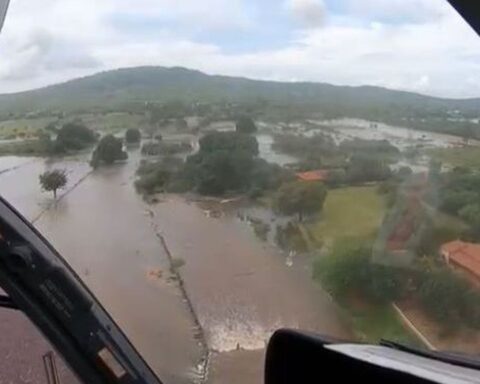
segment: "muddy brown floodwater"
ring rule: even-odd
[[[252,383],[262,383],[263,354],[266,343],[274,330],[283,327],[300,328],[340,337],[347,337],[348,333],[339,318],[336,308],[327,295],[314,284],[307,270],[287,267],[284,256],[274,248],[261,242],[233,215],[224,215],[220,218],[214,218],[196,204],[177,196],[168,196],[164,201],[152,207],[158,227],[167,240],[172,256],[185,262],[180,272],[187,292],[204,331],[208,345],[213,352],[211,358],[210,382],[217,383],[235,382]]]
[[[313,283],[308,270],[302,265],[287,267],[284,256],[276,249],[259,241],[245,225],[230,214],[214,219],[199,205],[179,196],[166,196],[158,204],[147,206],[136,193],[133,187],[134,174],[139,161],[138,153],[132,152],[128,164],[120,164],[90,173],[84,162],[67,162],[64,166],[72,172],[71,183],[61,200],[54,204],[47,194],[41,193],[38,186],[38,174],[49,165],[40,160],[29,162],[0,175],[0,192],[31,220],[39,216],[35,224],[80,275],[148,362],[166,384],[197,382],[203,379],[202,360],[206,355],[205,346],[209,351],[208,383],[262,383],[265,344],[273,331],[280,327],[300,328],[347,338],[349,333],[340,320],[336,307],[319,287]]]

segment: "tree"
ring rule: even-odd
[[[114,136],[110,134],[103,137],[100,141],[93,153],[91,163],[92,167],[97,168],[102,162],[108,165],[112,164],[118,160],[124,160],[128,158],[127,153],[123,151],[122,141]]]
[[[206,135],[199,141],[200,147],[198,153],[188,157],[184,170],[185,177],[190,180],[194,187],[200,194],[221,195],[228,191],[246,191],[251,187],[254,179],[253,172],[257,163],[258,147],[258,143],[255,137],[234,132],[214,132]]]
[[[327,190],[322,183],[312,182],[294,181],[282,185],[276,195],[274,203],[277,210],[282,213],[287,215],[298,214],[299,220],[302,221],[304,215],[309,214],[316,213],[322,210],[327,194]]]
[[[254,122],[250,117],[242,116],[236,120],[236,133],[252,134],[256,132],[257,128]]]
[[[234,132],[213,132],[204,136],[199,142],[200,148],[199,153],[206,154],[221,151],[234,152],[244,152],[250,156],[258,156],[259,152],[258,142],[255,137],[245,135]]]
[[[354,183],[359,182],[381,181],[387,179],[391,174],[389,167],[381,160],[371,155],[353,155],[346,170],[348,180]]]
[[[372,249],[362,241],[358,245],[359,239],[351,239],[345,238],[334,244],[333,248],[329,254],[323,257],[317,258],[314,262],[314,277],[320,280],[326,289],[334,295],[338,297],[347,297],[351,294],[359,294],[370,300],[383,303],[398,299],[402,295],[406,288],[407,277],[405,272],[395,268],[388,266],[376,264],[371,261]]]
[[[474,238],[478,240],[480,236],[480,204],[476,203],[472,203],[474,204],[469,204],[463,207],[459,212],[459,216],[467,222],[471,227],[471,232]]]
[[[81,122],[79,120],[74,122],[67,123],[58,131],[57,140],[56,138],[58,148],[62,148],[65,150],[78,150],[83,149],[94,143],[96,139],[95,133]]]
[[[53,192],[55,200],[57,195],[57,190],[65,187],[67,182],[67,178],[66,171],[57,169],[58,170],[53,170],[45,172],[39,176],[39,181],[41,186],[43,190]]]
[[[135,143],[139,143],[141,139],[141,133],[139,129],[131,128],[126,131],[125,138],[126,143],[132,144]]]

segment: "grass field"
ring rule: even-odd
[[[94,130],[106,133],[118,133],[130,128],[141,128],[145,123],[145,118],[143,115],[118,112],[119,113],[97,114],[86,114],[78,116],[86,125]]]
[[[432,158],[441,162],[455,167],[457,166],[470,167],[480,168],[480,147],[467,147],[465,148],[445,148],[433,149],[427,152]]]
[[[382,339],[400,343],[406,345],[417,347],[422,347],[421,342],[409,332],[399,319],[389,304],[373,306],[360,310],[357,309],[348,311],[351,315],[351,320],[353,324],[353,328],[356,335],[362,342],[373,343],[379,343]]]
[[[376,186],[370,186],[366,187],[350,187],[330,190],[321,216],[319,220],[308,227],[310,234],[314,236],[317,240],[322,240],[328,244],[339,238],[345,237],[366,238],[374,235],[382,221],[385,211],[385,204],[382,197],[376,191]]]
[[[0,139],[14,139],[15,137],[20,135],[28,137],[34,136],[38,130],[43,129],[54,119],[51,118],[39,118],[35,119],[23,119],[3,121],[0,122]]]

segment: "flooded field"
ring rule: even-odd
[[[203,206],[178,196],[167,196],[165,200],[153,206],[146,205],[133,189],[134,174],[140,158],[134,151],[127,163],[91,172],[86,161],[69,160],[53,163],[30,159],[17,168],[0,175],[0,193],[31,220],[38,218],[36,225],[79,274],[123,329],[151,366],[166,383],[185,383],[200,380],[203,374],[202,362],[206,355],[204,340],[210,352],[211,382],[236,382],[240,367],[247,367],[251,375],[242,382],[261,383],[264,347],[271,333],[279,327],[297,327],[345,337],[349,333],[341,324],[335,307],[324,293],[312,282],[308,271],[300,264],[292,269],[286,266],[285,257],[273,247],[258,241],[246,223],[240,221],[233,213],[217,218],[210,217]],[[37,175],[53,166],[66,169],[69,175],[69,184],[59,202],[53,203],[51,195],[40,190]],[[179,289],[178,274],[171,272],[172,260],[184,282],[185,292]],[[157,235],[163,236],[173,259],[169,260],[166,250]],[[3,167],[16,162],[8,158]],[[204,333],[197,328],[196,317]]]
[[[77,272],[119,324],[150,365],[165,383],[181,384],[195,382],[226,383],[261,383],[266,342],[273,332],[280,327],[297,328],[344,338],[351,338],[351,332],[344,323],[338,309],[327,294],[311,279],[310,262],[306,256],[287,255],[275,246],[273,230],[263,242],[256,236],[246,216],[251,215],[273,225],[282,221],[268,210],[238,202],[223,205],[218,201],[193,201],[179,195],[162,195],[157,203],[148,206],[132,187],[141,156],[138,148],[131,151],[127,162],[92,171],[86,155],[54,161],[35,158],[0,157],[0,193],[41,230]],[[331,133],[340,140],[353,137],[391,140],[394,145],[403,148],[413,141],[439,146],[453,145],[452,138],[446,135],[415,133],[382,125],[370,130],[364,121],[339,121]],[[66,169],[69,184],[59,192],[59,200],[54,202],[50,193],[42,192],[37,178],[43,171],[55,168]],[[296,158],[277,153],[272,149],[273,135],[265,132],[257,135],[261,157],[281,165],[295,162]],[[198,137],[190,135],[179,138],[198,142]]]
[[[307,270],[300,263],[298,268],[287,268],[284,255],[275,248],[259,241],[245,223],[238,220],[234,214],[227,214],[217,218],[212,217],[205,208],[176,196],[171,196],[154,207],[155,219],[168,241],[172,254],[185,262],[180,271],[187,291],[205,333],[207,343],[214,353],[211,364],[215,367],[220,382],[228,382],[228,377],[221,377],[252,356],[261,356],[269,337],[275,329],[282,327],[299,328],[346,338],[349,334],[341,322],[336,308],[325,294],[313,283]],[[261,375],[248,378],[244,377],[245,382],[261,383]]]
[[[272,149],[272,145],[274,141],[273,136],[269,134],[257,134],[256,136],[259,146],[259,155],[268,162],[275,163],[282,166],[296,162],[298,160],[294,157],[276,152]]]
[[[414,145],[420,144],[426,148],[441,148],[455,146],[461,144],[463,139],[457,136],[450,135],[400,127],[396,127],[381,123],[371,122],[366,120],[344,118],[346,119],[318,121],[309,121],[320,127],[329,127],[332,136],[337,143],[347,139],[359,138],[369,140],[388,140],[401,150]],[[308,136],[314,134],[317,130],[314,129],[307,132]],[[472,143],[480,144],[473,140]],[[325,132],[324,128],[319,131]]]
[[[273,225],[280,220],[267,210],[238,203],[221,204],[217,201],[193,201],[178,195],[163,195],[154,205],[148,205],[134,190],[133,183],[140,156],[138,149],[131,151],[128,162],[92,171],[86,155],[57,161],[48,161],[41,159],[8,157],[0,158],[0,193],[36,225],[63,255],[103,304],[162,380],[168,383],[202,382],[205,376],[212,383],[261,383],[265,344],[273,332],[280,327],[298,328],[348,339],[351,335],[336,306],[329,297],[311,278],[310,263],[305,257],[287,255],[274,245],[272,230],[264,243],[255,234],[245,215],[252,215]],[[340,137],[389,138],[400,147],[412,139],[409,133],[380,126],[367,136],[362,134],[368,130],[356,121],[343,121],[332,133]],[[54,203],[51,194],[41,191],[37,177],[47,169],[64,168],[68,175],[68,185],[59,194],[60,199]],[[260,155],[267,160],[282,165],[294,162],[295,158],[272,151],[273,136],[269,133],[258,133]],[[421,133],[413,140],[430,142],[440,145],[451,145],[451,138],[441,134],[429,139]]]

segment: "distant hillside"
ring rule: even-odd
[[[480,114],[480,98],[460,100],[435,98],[418,94],[368,86],[355,87],[337,86],[321,83],[289,83],[261,81],[221,76],[211,76],[200,72],[181,68],[139,67],[135,68],[114,70],[36,90],[14,94],[0,95],[0,114],[11,112],[20,113],[43,110],[52,110],[75,111],[96,108],[120,108],[131,103],[160,102],[174,100],[211,102],[212,101],[252,102],[263,100],[277,104],[309,105],[313,108],[348,111],[352,116],[366,113],[393,113],[398,116],[409,115],[422,115],[450,110],[460,110],[463,114],[476,115]]]

